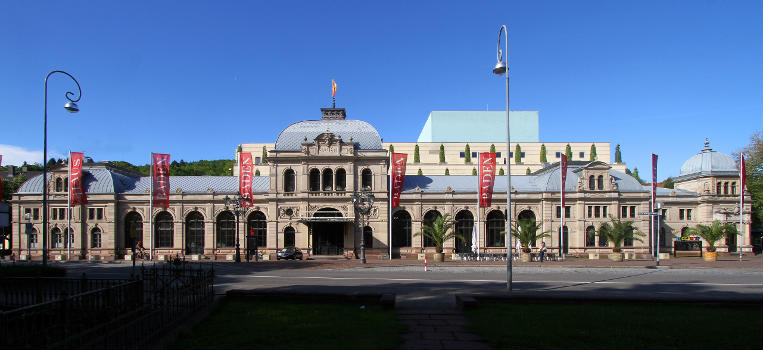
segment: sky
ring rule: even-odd
[[[376,127],[385,141],[414,142],[431,110],[505,110],[505,81],[492,73],[500,24],[509,27],[510,110],[539,110],[541,142],[611,142],[611,154],[618,143],[628,167],[641,169],[642,178],[649,172],[651,152],[660,155],[659,178],[678,175],[683,162],[700,151],[707,136],[714,150],[731,154],[748,144],[753,131],[763,129],[763,1],[659,1],[391,1],[371,2],[343,1],[15,1],[4,3],[0,18],[0,145],[4,165],[42,161],[44,96],[44,77],[53,69],[70,72],[82,86],[79,114],[68,114],[63,108],[65,91],[77,92],[74,83],[61,73],[51,77],[48,86],[48,156],[61,157],[69,151],[82,151],[95,160],[123,160],[146,165],[150,152],[170,153],[173,160],[232,159],[238,143],[274,142],[280,131],[296,121],[321,118],[319,108],[331,106],[330,79],[338,82],[337,107],[347,108],[348,119],[363,119]]]

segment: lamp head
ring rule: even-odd
[[[66,103],[64,107],[65,109],[72,113],[75,113],[79,111],[79,109],[76,103],[71,101],[70,101]]]
[[[506,64],[501,60],[499,60],[493,69],[493,73],[500,76],[501,75],[505,74],[507,71],[508,70]]]
[[[226,195],[224,198],[224,202],[226,207],[230,206],[230,200],[231,200],[229,196]]]

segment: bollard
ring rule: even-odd
[[[426,273],[427,269],[427,261],[426,256],[425,254],[424,261],[424,270]]]

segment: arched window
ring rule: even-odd
[[[284,247],[288,247],[295,246],[295,229],[291,226],[289,226],[284,229]]]
[[[411,247],[412,237],[411,231],[412,231],[411,217],[406,210],[398,210],[393,214],[392,221],[392,247]]]
[[[722,184],[721,182],[717,182],[716,190],[716,194],[720,195],[721,194],[722,194],[721,190]]]
[[[365,248],[373,248],[373,240],[374,242],[373,235],[373,231],[371,227],[366,225],[363,229],[363,234],[364,244]]]
[[[596,234],[594,226],[588,226],[586,229],[586,237],[585,235],[586,241],[586,247],[595,247],[596,243]]]
[[[229,211],[222,211],[217,217],[216,224],[217,228],[217,232],[216,243],[217,248],[228,248],[235,247],[235,218],[233,214]]]
[[[600,234],[599,237],[598,243],[599,247],[608,247],[609,245],[609,243],[606,235]]]
[[[52,248],[62,248],[63,246],[63,236],[60,229],[58,227],[54,227],[51,231]]]
[[[253,211],[249,216],[247,222],[247,234],[249,237],[253,236],[256,241],[256,245],[261,248],[267,246],[267,222],[265,214],[260,211]]]
[[[727,195],[728,193],[729,188],[729,184],[728,182],[724,182],[723,189],[724,194]]]
[[[603,175],[599,175],[597,178],[597,186],[598,190],[602,190],[604,189],[603,180]]]
[[[437,210],[430,210],[424,215],[423,224],[425,226],[432,227],[435,220],[442,216]],[[425,235],[421,235],[424,237],[423,240],[424,247],[434,247],[435,245],[433,240]]]
[[[68,177],[65,177],[63,181],[63,185],[64,189],[63,190],[64,192],[68,192],[69,182]]]
[[[143,241],[143,224],[141,215],[135,211],[128,213],[125,217],[125,225],[124,229],[125,237],[124,243],[126,249],[131,249],[139,241]]]
[[[731,185],[731,194],[734,195],[736,194],[736,182],[732,182]]]
[[[498,210],[493,210],[487,215],[486,222],[486,234],[487,246],[494,247],[500,247],[505,246],[505,236],[500,233],[505,230],[505,223],[506,221],[503,212]]]
[[[595,190],[595,176],[591,175],[589,178],[589,190]]]
[[[38,238],[37,231],[34,227],[32,229],[28,236],[28,247],[31,248],[37,248],[38,246]]]
[[[173,240],[174,232],[174,227],[173,218],[170,213],[166,211],[162,211],[155,216],[154,223],[154,228],[156,239],[156,248],[172,248],[174,245],[174,238]]]
[[[295,174],[294,170],[290,169],[287,169],[284,173],[284,182],[283,186],[284,192],[295,192]]]
[[[337,192],[338,191],[344,191],[346,187],[346,172],[343,168],[339,168],[338,170],[337,168],[335,175],[336,179],[335,184]]]
[[[314,168],[310,170],[309,175],[309,190],[312,191],[320,191],[320,172],[318,169]]]
[[[474,225],[474,221],[472,213],[467,210],[460,210],[455,217],[454,229],[456,233],[461,235],[464,239],[456,238],[456,253],[467,253],[471,251],[472,244],[476,244],[478,242],[472,242],[472,233]]]
[[[623,246],[626,247],[632,247],[633,245],[633,235],[629,235],[631,236],[626,236],[623,240]],[[632,233],[632,229],[630,229],[631,231]]]
[[[100,228],[96,227],[95,227],[91,230],[90,237],[90,243],[91,241],[90,247],[93,248],[101,248],[102,246],[102,236]]]
[[[333,189],[333,172],[332,170],[327,168],[323,170],[322,181],[322,189],[325,191],[332,191]]]
[[[205,232],[204,217],[197,211],[192,211],[186,218],[186,254],[191,255],[204,253],[204,236]]]
[[[74,237],[74,230],[71,228],[69,228],[68,230],[69,236],[68,234],[68,238],[65,234],[63,238],[64,240],[64,248],[73,247]]]
[[[361,181],[362,189],[365,190],[371,190],[372,188],[372,173],[370,169],[367,168],[362,171],[361,176]]]
[[[55,185],[55,192],[62,192],[63,190],[63,180],[60,178],[56,178]]]

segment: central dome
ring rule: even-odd
[[[709,141],[706,140],[704,150],[688,159],[682,166],[680,172],[680,176],[684,176],[696,174],[703,174],[708,175],[711,173],[726,173],[731,172],[736,173],[737,169],[736,160],[732,157],[726,154],[714,151],[709,147]]]
[[[323,109],[324,118],[320,120],[308,120],[295,123],[284,129],[279,135],[274,146],[276,150],[301,150],[301,146],[304,141],[311,142],[321,134],[329,132],[339,137],[345,142],[355,142],[355,149],[366,150],[383,150],[382,140],[377,130],[367,122],[359,120],[348,120],[344,119],[344,109]]]

